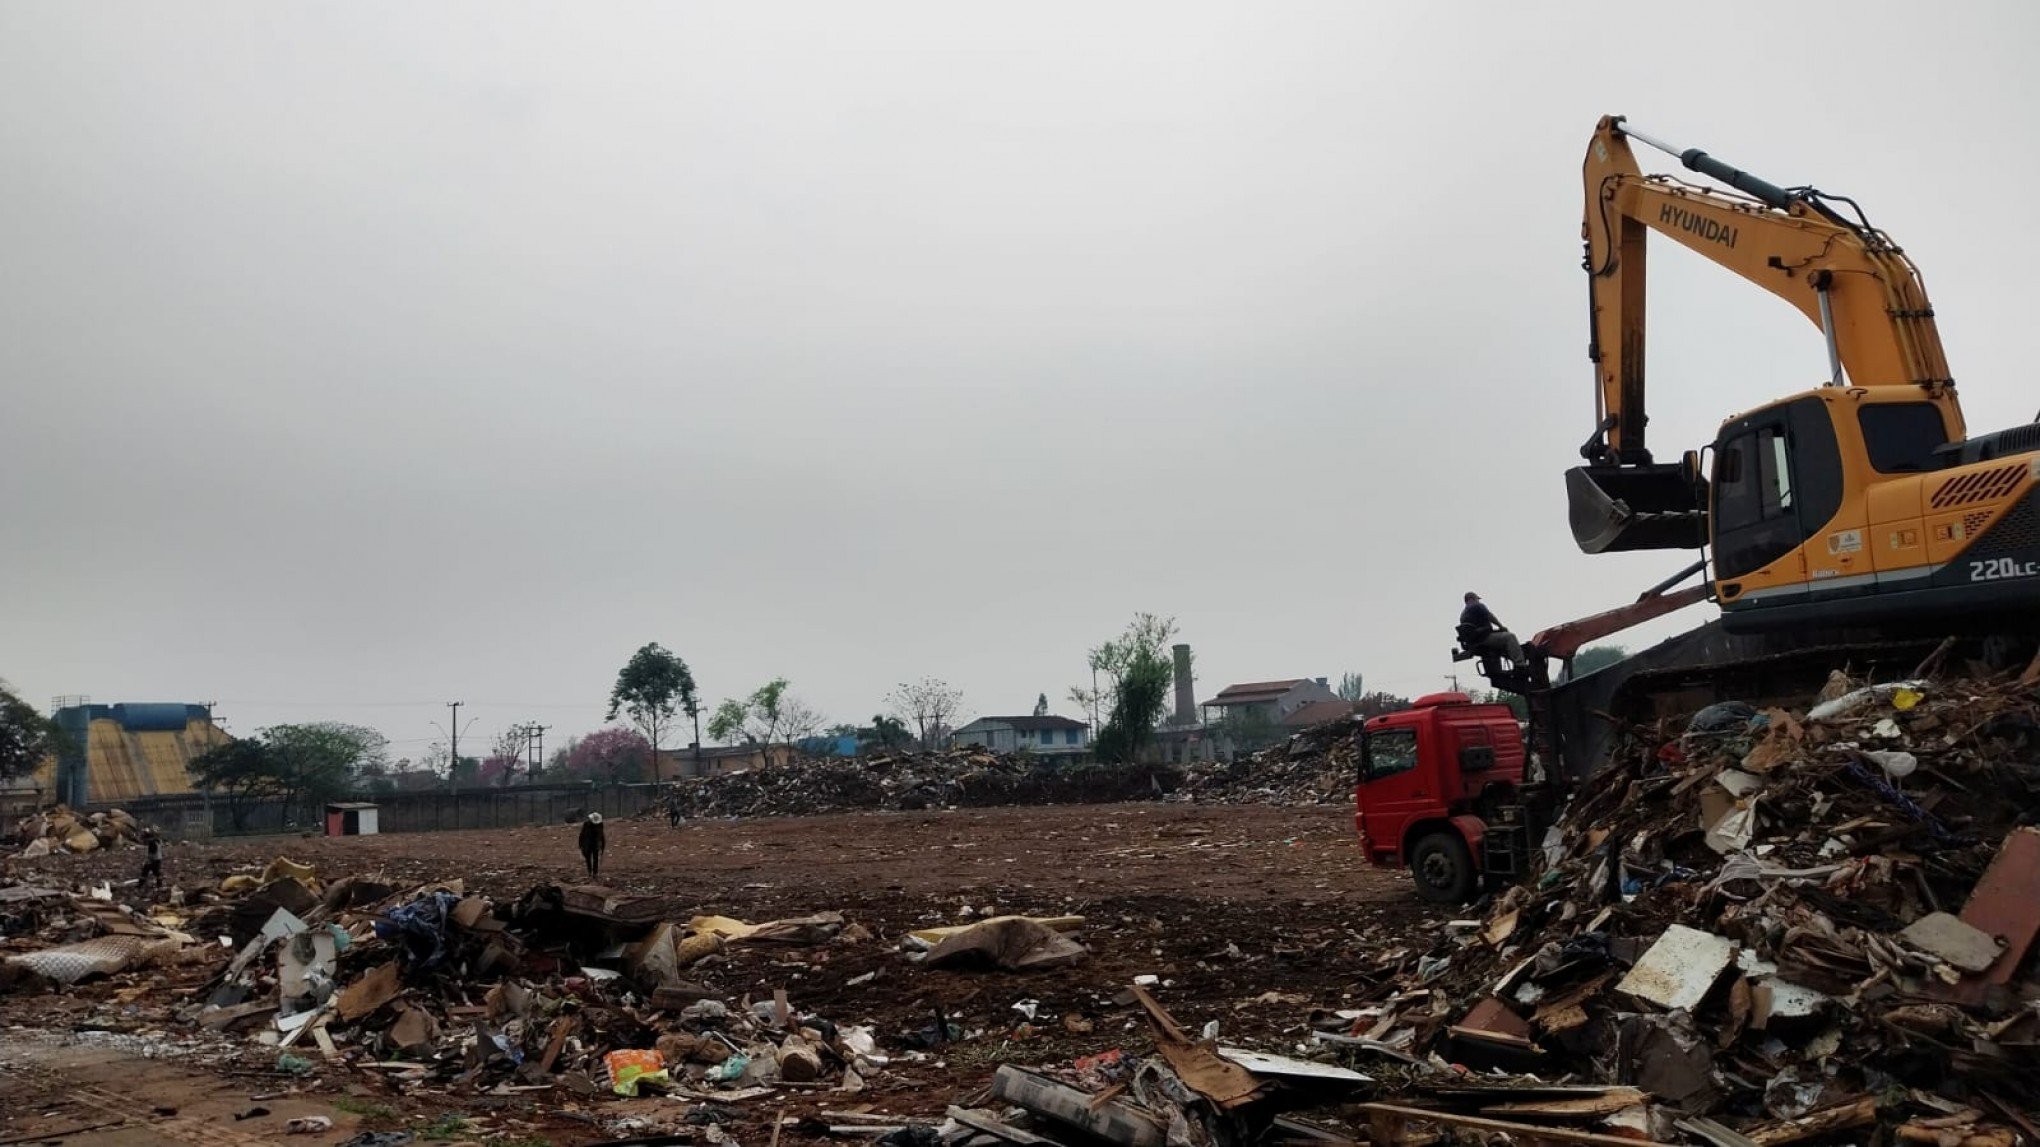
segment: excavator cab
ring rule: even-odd
[[[1587,553],[1700,548],[1707,542],[1707,485],[1701,475],[1697,455],[1689,453],[1677,464],[1591,465],[1571,468],[1565,474],[1571,526],[1578,546]]]

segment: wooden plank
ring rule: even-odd
[[[1853,1101],[1819,1110],[1797,1119],[1770,1124],[1750,1131],[1747,1137],[1761,1147],[1780,1147],[1844,1130],[1871,1125],[1877,1122],[1876,1098],[1867,1095]]]
[[[1012,1126],[961,1107],[951,1105],[947,1108],[946,1115],[961,1125],[1023,1147],[1064,1147],[1058,1141]]]
[[[332,1036],[327,1032],[325,1023],[322,1019],[314,1028],[312,1035],[321,1052],[323,1058],[330,1062],[338,1061],[342,1056]]]
[[[540,1072],[549,1074],[553,1069],[576,1022],[573,1015],[565,1015],[555,1021],[545,1050],[540,1063]]]
[[[1522,1140],[1585,1145],[1589,1147],[1637,1147],[1638,1141],[1631,1138],[1558,1127],[1543,1126],[1383,1103],[1359,1104],[1359,1110],[1373,1117],[1385,1117],[1387,1138],[1375,1136],[1374,1143],[1400,1142],[1400,1123],[1420,1121],[1438,1123],[1472,1130],[1505,1133]]]
[[[1484,1114],[1503,1116],[1525,1116],[1558,1119],[1592,1118],[1608,1115],[1647,1102],[1645,1092],[1632,1088],[1617,1087],[1597,1096],[1584,1096],[1576,1098],[1506,1103],[1486,1106],[1481,1109]]]

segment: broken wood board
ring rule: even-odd
[[[1482,1114],[1509,1117],[1532,1117],[1563,1120],[1600,1118],[1646,1102],[1648,1097],[1639,1089],[1624,1087],[1612,1087],[1597,1095],[1563,1099],[1505,1103],[1481,1107]]]
[[[373,968],[340,992],[337,1002],[337,1012],[342,1022],[353,1022],[373,1013],[393,999],[401,990],[398,965],[394,960]]]
[[[947,1117],[965,1127],[1023,1147],[1064,1147],[1057,1141],[1030,1131],[1014,1127],[983,1113],[951,1105],[946,1111]]]
[[[1359,1104],[1357,1110],[1368,1115],[1372,1132],[1370,1142],[1377,1144],[1391,1144],[1409,1141],[1403,1129],[1407,1123],[1428,1122],[1474,1131],[1506,1134],[1519,1141],[1577,1144],[1587,1147],[1637,1147],[1637,1140],[1628,1137],[1459,1114],[1386,1103]]]
[[[1147,1013],[1156,1033],[1157,1049],[1185,1085],[1225,1110],[1232,1110],[1250,1103],[1264,1095],[1269,1086],[1246,1069],[1223,1058],[1211,1041],[1192,1041],[1177,1025],[1172,1016],[1141,987],[1137,985],[1130,990]]]

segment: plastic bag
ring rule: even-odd
[[[655,1049],[623,1049],[608,1053],[604,1061],[612,1080],[612,1090],[619,1096],[636,1097],[640,1083],[665,1084],[670,1080],[662,1055]]]

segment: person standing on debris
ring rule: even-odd
[[[1457,628],[1458,637],[1464,648],[1475,653],[1504,655],[1512,665],[1520,666],[1525,663],[1525,656],[1519,641],[1514,634],[1504,627],[1476,593],[1470,591],[1464,594],[1464,605]]]
[[[601,859],[606,847],[606,839],[602,815],[598,812],[590,812],[581,828],[579,838],[579,848],[587,868],[588,876],[592,879],[598,878]]]
[[[143,830],[142,839],[145,850],[145,861],[137,886],[147,888],[153,880],[157,888],[164,884],[163,865],[163,843],[157,830],[153,826]]]

